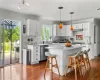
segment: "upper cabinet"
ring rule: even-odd
[[[57,34],[57,25],[55,23],[52,27],[52,37],[55,37]]]
[[[66,36],[73,36],[73,32],[70,30],[70,26],[72,25],[66,25]]]
[[[57,36],[66,36],[66,25],[63,25],[62,29],[59,29],[59,26],[56,27],[57,32]]]
[[[82,27],[83,29],[82,24],[73,24],[73,29],[76,29],[74,30],[78,29],[82,29]]]
[[[83,28],[84,36],[93,36],[94,34],[94,24],[91,22],[87,23],[83,23]]]
[[[41,34],[41,28],[40,30],[41,26],[40,27],[39,22],[35,20],[28,19],[27,22],[27,35],[38,36],[42,35]]]

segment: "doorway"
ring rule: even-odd
[[[11,64],[19,62],[19,56],[20,42],[19,44],[20,40],[20,32],[21,22],[18,21],[5,19],[5,20],[2,21],[0,27],[0,34],[1,32],[0,37],[0,45],[1,43],[0,48],[0,66],[10,65]]]

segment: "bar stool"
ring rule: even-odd
[[[79,57],[79,62],[81,63],[79,63],[81,67],[85,67],[85,71],[86,69],[86,65],[84,57],[85,52],[86,54],[86,49],[85,51],[82,51]],[[82,70],[81,71],[82,73]]]
[[[52,78],[53,76],[53,67],[57,68],[59,75],[60,78],[60,74],[58,65],[56,57],[56,55],[52,55],[48,52],[45,52],[45,54],[47,57],[47,62],[46,63],[44,76],[45,78],[46,71],[47,69],[51,71],[52,73]],[[53,59],[55,59],[56,64],[54,66],[53,63]],[[47,67],[49,66],[47,65],[51,65],[51,69]]]
[[[79,57],[82,52],[79,52],[68,56],[68,63],[65,75],[65,77],[69,68],[72,69],[76,70],[75,71],[75,80],[77,80],[77,68],[79,71],[81,76],[81,68],[79,60]]]
[[[89,53],[90,49],[89,49],[85,51],[84,56],[85,54],[84,59],[86,63],[88,67],[88,64],[90,68],[91,67],[90,64],[88,53]]]

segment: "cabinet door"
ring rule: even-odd
[[[84,36],[91,36],[89,34],[90,30],[89,27],[89,23],[83,23],[83,26]]]
[[[28,19],[27,22],[27,34],[29,35],[36,36],[37,23],[37,21],[36,20],[32,20]]]
[[[54,38],[57,34],[57,25],[55,23],[52,28],[52,35]]]
[[[66,36],[73,36],[73,33],[70,29],[70,25],[66,25]]]
[[[76,29],[82,29],[82,24],[76,24]]]
[[[95,29],[95,35],[94,36],[95,40],[94,45],[94,51],[95,51],[94,55],[97,56],[98,54],[98,27],[96,25],[94,31]]]
[[[61,36],[66,36],[66,26],[64,24],[63,27],[61,30]]]
[[[62,30],[63,29],[59,29],[58,25],[56,28],[57,28],[57,36],[61,36]]]
[[[97,57],[99,55],[100,51],[100,40],[99,33],[99,29],[100,29],[98,25],[97,28]]]
[[[42,36],[42,26],[41,23],[40,25],[38,21],[36,27],[36,32],[37,36]]]

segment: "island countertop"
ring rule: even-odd
[[[48,45],[50,46],[46,47],[46,49],[59,49],[68,50],[78,48],[84,47],[80,45],[72,45],[71,47],[67,47],[64,45]]]
[[[67,65],[68,65],[68,56],[71,54],[73,54],[81,51],[82,50],[82,46],[78,45],[73,45],[70,47],[66,47],[65,44],[54,44],[52,46],[52,44],[47,47],[45,48],[47,49],[49,49],[47,50],[51,53],[49,54],[56,55],[57,60],[59,68],[60,74],[61,75],[63,76],[65,74]],[[56,68],[53,68],[53,72],[56,73],[58,73]],[[53,64],[55,64],[55,60],[53,60]]]

